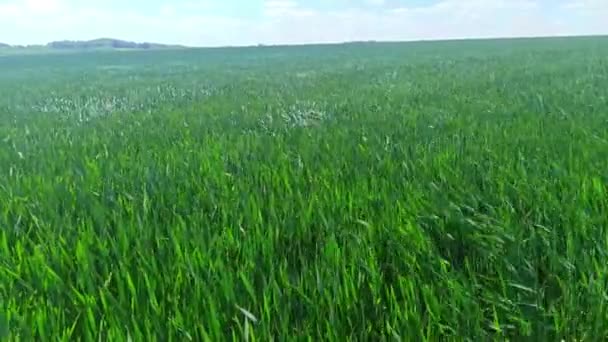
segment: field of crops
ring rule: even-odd
[[[404,341],[471,340],[593,341],[608,338],[608,38],[593,38],[434,42],[136,52],[108,52],[0,57],[0,337],[16,341],[124,341],[319,340]]]

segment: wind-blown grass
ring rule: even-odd
[[[523,340],[601,340],[608,335],[608,189],[608,96],[608,45],[604,38],[485,41],[213,50],[52,56],[3,57],[0,66],[0,210],[0,332],[12,340],[286,340]],[[110,74],[102,65],[125,66]]]

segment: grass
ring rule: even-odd
[[[588,38],[444,42],[142,52],[13,56],[0,57],[0,333],[11,341],[54,340],[218,341],[223,340],[535,340],[601,340],[608,335],[608,174],[605,167],[608,159],[608,46],[606,38]]]

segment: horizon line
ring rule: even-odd
[[[150,41],[140,41],[117,38],[103,37],[76,40],[68,39],[53,40],[46,43],[38,44],[15,44],[5,43],[0,39],[0,44],[6,44],[12,48],[22,48],[49,47],[50,44],[58,42],[89,42],[99,40],[111,40],[127,42],[139,44],[153,44],[185,49],[245,48],[256,47],[289,47],[329,45],[355,44],[358,43],[406,43],[429,42],[447,42],[470,41],[505,40],[528,39],[576,38],[608,38],[608,33],[600,33],[596,34],[581,34],[531,35],[505,36],[486,36],[464,37],[428,38],[395,40],[387,39],[378,39],[356,40],[332,41],[302,42],[268,43],[237,44],[215,45],[187,45],[175,43],[169,43]]]

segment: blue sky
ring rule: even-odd
[[[330,42],[358,40],[404,40],[494,37],[608,34],[608,0],[197,0],[0,0],[0,42],[16,44],[37,44],[55,40],[69,39],[73,40],[109,37],[138,41],[149,41],[204,46]]]

